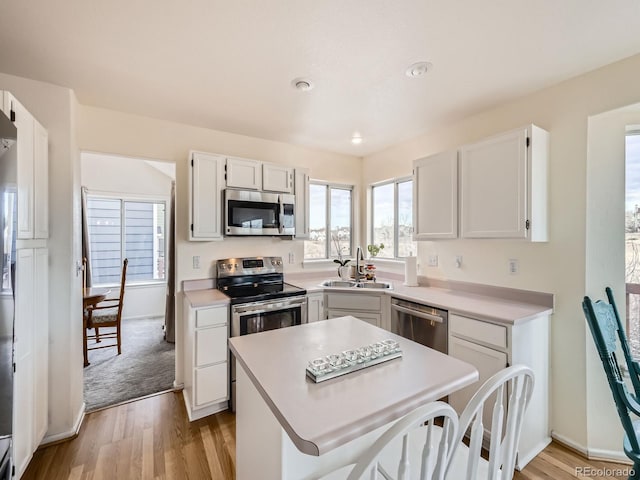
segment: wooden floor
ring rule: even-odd
[[[78,438],[42,449],[36,453],[23,478],[40,480],[75,479],[178,479],[205,479],[226,480],[235,478],[235,416],[227,411],[189,424],[181,393],[167,393],[89,414],[85,419]],[[521,472],[516,472],[515,480],[616,479],[627,479],[629,466],[605,462],[589,461],[558,444],[552,443]]]

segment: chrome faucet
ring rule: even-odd
[[[364,261],[364,256],[362,250],[360,246],[357,247],[356,256],[356,264],[355,281],[357,282],[361,280],[364,275],[363,275],[361,271],[362,267],[361,262]]]

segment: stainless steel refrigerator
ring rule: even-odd
[[[11,458],[13,403],[14,345],[14,306],[15,293],[14,288],[16,255],[17,195],[17,131],[12,122],[0,110],[0,259],[0,368],[0,480],[11,479]]]

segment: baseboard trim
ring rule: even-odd
[[[553,432],[551,434],[553,440],[580,454],[590,460],[613,462],[627,464],[632,464],[629,458],[621,451],[598,449],[591,449],[563,435]]]
[[[38,448],[43,448],[55,444],[64,442],[72,439],[78,436],[81,427],[85,417],[86,408],[86,404],[83,402],[79,411],[76,417],[73,428],[71,430],[52,435],[46,436],[43,439],[43,440]]]
[[[146,399],[160,395],[177,392],[173,387],[169,389],[156,392],[140,397],[130,399],[117,403],[98,408],[86,413],[89,414],[101,411],[107,409]]]
[[[516,469],[519,471],[526,467],[527,464],[541,452],[552,442],[552,438],[550,436],[545,438],[540,442],[525,455],[524,455],[519,451],[517,456]]]
[[[163,313],[155,314],[138,315],[132,316],[123,316],[122,319],[123,321],[130,320],[149,319],[164,318],[165,315],[163,311]]]

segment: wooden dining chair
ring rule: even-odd
[[[454,409],[446,403],[438,401],[423,405],[403,417],[386,430],[362,455],[355,464],[343,466],[321,477],[322,480],[360,480],[391,479],[406,480],[417,478],[424,480],[445,480],[445,472],[451,457],[458,430],[458,418]]]
[[[87,350],[93,350],[103,348],[117,347],[118,356],[121,354],[121,322],[123,307],[128,259],[124,259],[121,276],[119,298],[106,299],[95,306],[87,308],[87,329],[94,329],[95,335],[86,334],[87,340],[95,340],[96,344],[101,342],[104,339],[114,339],[117,341],[108,345],[96,345],[87,346]],[[115,328],[114,332],[100,334],[99,328]]]
[[[594,303],[589,297],[585,295],[582,305],[586,320],[588,324],[604,369],[619,417],[624,431],[623,448],[626,455],[633,463],[633,474],[628,479],[640,479],[640,420],[632,418],[631,413],[636,417],[640,415],[640,405],[636,397],[629,393],[620,367],[616,355],[618,344],[624,336],[616,309],[613,304],[599,300]],[[627,354],[623,346],[622,350]]]
[[[473,480],[508,480],[513,478],[519,442],[524,416],[532,395],[534,384],[534,377],[531,369],[523,365],[513,365],[498,372],[488,379],[472,397],[460,416],[460,428],[455,442],[453,455],[447,469],[447,478]],[[483,426],[483,414],[487,409],[491,414],[491,425]],[[482,456],[483,445],[488,439],[488,460]],[[468,445],[463,440],[468,434]]]

